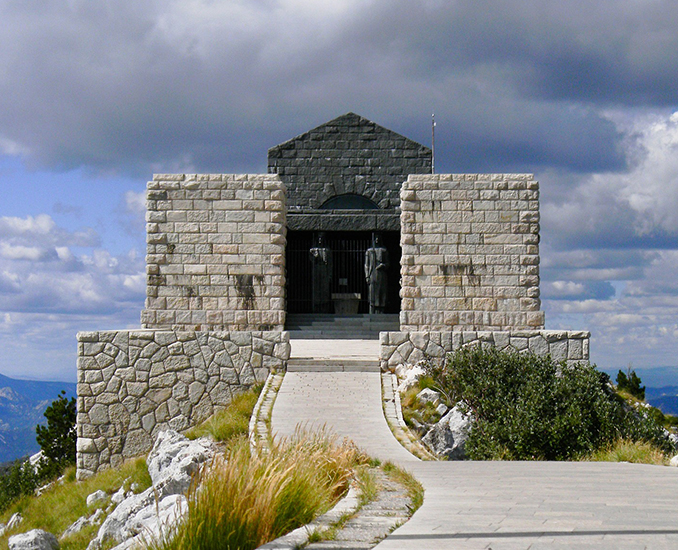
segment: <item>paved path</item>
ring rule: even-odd
[[[326,425],[342,437],[348,436],[371,455],[396,462],[412,472],[426,489],[424,504],[409,521],[377,546],[379,550],[402,549],[538,549],[543,548],[678,549],[678,468],[616,463],[482,462],[422,462],[403,449],[391,434],[382,413],[380,378],[378,373],[355,372],[327,373],[299,372],[286,375],[273,409],[272,426],[274,434],[291,434],[298,423],[314,426]],[[312,344],[293,340],[292,357],[335,358],[345,352],[359,356],[360,342],[334,341],[316,341]]]

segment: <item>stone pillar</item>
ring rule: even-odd
[[[403,185],[401,193],[401,237],[402,253],[401,266],[402,284],[401,331],[440,331],[459,330],[474,331],[531,330],[544,328],[544,313],[540,311],[539,284],[539,185],[530,174],[437,174],[432,175],[411,175]]]
[[[160,174],[147,185],[147,291],[146,308],[141,314],[142,327],[182,330],[221,330],[258,331],[283,330],[285,321],[285,289],[286,199],[283,185],[277,175],[228,175]]]

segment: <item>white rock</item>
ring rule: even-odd
[[[212,457],[214,453],[214,444],[209,438],[202,438],[192,441],[172,429],[159,433],[155,443],[147,459],[148,470],[154,487],[159,494],[159,498],[172,494],[182,494],[188,491],[194,474],[198,471],[200,465]]]
[[[205,437],[192,442],[177,432],[171,430],[159,433],[152,450],[147,459],[147,463],[153,486],[139,494],[126,493],[125,497],[104,521],[96,537],[88,546],[89,550],[99,548],[107,539],[119,543],[115,550],[125,550],[143,542],[150,537],[158,537],[181,518],[188,510],[187,500],[184,494],[188,491],[194,474],[198,471],[201,464],[213,457],[215,448],[213,442]],[[116,494],[125,492],[122,487]]]
[[[669,433],[668,438],[675,450],[678,450],[678,434],[673,433]]]
[[[119,504],[126,498],[126,494],[124,488],[125,487],[120,487],[120,488],[117,492],[112,495],[111,500],[114,504]]]
[[[443,456],[449,460],[459,460],[465,458],[465,444],[472,425],[472,420],[469,414],[464,414],[456,405],[426,434],[422,440],[425,445],[433,452],[439,456]]]
[[[442,416],[448,411],[448,407],[443,403],[439,403],[437,407],[436,408],[436,413],[441,416]]]
[[[88,517],[82,516],[74,522],[63,532],[59,538],[59,540],[63,540],[65,538],[82,530],[82,529],[90,524]]]
[[[86,502],[88,507],[92,506],[99,502],[106,500],[108,496],[106,492],[102,490],[98,490],[87,496]]]
[[[670,466],[677,467],[678,467],[678,455],[677,455],[670,459]]]
[[[87,526],[100,524],[102,520],[105,516],[105,512],[101,509],[97,509],[90,517],[83,516],[79,518],[65,530],[59,538],[60,541],[67,537],[78,532]]]
[[[45,531],[39,529],[35,529],[25,533],[15,535],[9,538],[8,545],[9,550],[59,550],[59,543],[54,535]]]
[[[23,520],[23,516],[19,513],[14,513],[10,518],[6,527],[6,530],[9,530],[19,525]]]
[[[416,384],[421,376],[425,373],[424,369],[420,364],[415,365],[406,364],[402,365],[398,365],[395,370],[397,377],[401,381],[398,387],[398,392],[403,393]]]
[[[35,454],[30,456],[28,460],[33,467],[36,472],[36,474],[40,464],[44,459],[44,455],[43,451],[39,451],[39,452]]]
[[[425,388],[419,392],[416,397],[418,401],[422,404],[430,403],[434,404],[440,400],[440,393],[433,390],[429,388]]]

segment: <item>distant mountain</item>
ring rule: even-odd
[[[35,439],[35,427],[45,420],[43,414],[46,409],[59,395],[62,390],[66,392],[68,398],[76,396],[76,384],[63,382],[52,382],[17,380],[0,374],[0,463],[11,461],[39,451],[39,447]]]
[[[646,401],[653,406],[660,409],[663,413],[678,416],[678,386],[665,386],[660,388],[646,387]]]

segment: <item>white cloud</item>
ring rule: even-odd
[[[143,261],[136,252],[116,256],[92,245],[98,242],[98,236],[91,230],[68,231],[60,227],[47,215],[23,218],[0,218],[0,349],[4,350],[0,357],[0,372],[10,375],[73,379],[75,375],[75,335],[79,330],[124,328],[138,323],[139,313],[143,306],[145,279]],[[76,252],[69,246],[73,243],[82,247],[83,243],[90,243],[84,251]],[[18,244],[30,242],[35,245]]]
[[[127,191],[124,196],[125,204],[128,212],[143,219],[146,212],[146,194],[143,190],[142,192]]]
[[[0,242],[0,256],[7,259],[14,260],[30,260],[35,261],[39,259],[43,256],[43,251],[36,247],[29,247],[20,245],[16,246],[11,245],[5,242]]]

